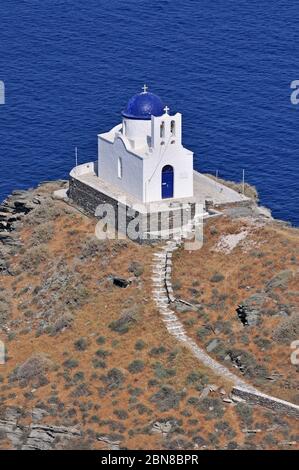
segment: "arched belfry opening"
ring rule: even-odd
[[[161,183],[161,193],[162,199],[168,198],[172,198],[174,193],[174,171],[172,166],[171,165],[167,165],[162,168]]]
[[[175,124],[175,120],[171,120],[171,124],[170,128],[171,132],[171,135],[174,137],[176,133]]]

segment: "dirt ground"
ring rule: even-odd
[[[106,441],[118,441],[120,448],[137,449],[187,449],[296,448],[299,439],[295,420],[260,407],[232,402],[228,397],[231,386],[200,365],[194,357],[170,336],[161,320],[151,297],[151,265],[154,248],[135,244],[127,240],[99,241],[94,238],[95,221],[60,201],[51,201],[50,194],[55,186],[49,184],[39,188],[39,192],[49,193],[48,203],[30,212],[16,231],[22,243],[8,256],[12,275],[0,275],[0,339],[5,342],[7,353],[6,363],[0,366],[0,420],[9,408],[21,409],[20,425],[32,423],[32,411],[37,408],[45,411],[43,423],[79,427],[83,437],[70,443],[56,442],[55,448],[110,448]],[[275,227],[250,228],[252,235],[244,240],[246,248],[237,247],[229,254],[213,251],[223,229],[233,234],[248,222],[220,220],[206,227],[208,235],[205,247],[196,254],[180,251],[174,257],[174,282],[177,294],[200,305],[199,311],[180,314],[189,332],[204,346],[211,338],[218,338],[238,349],[250,351],[257,363],[267,368],[267,374],[279,373],[275,381],[258,377],[259,385],[265,390],[295,401],[296,368],[289,363],[289,346],[272,341],[273,330],[293,313],[293,304],[298,301],[296,290],[296,263],[291,262],[298,248],[296,231]],[[288,268],[295,275],[288,278],[286,287],[272,288],[279,306],[283,302],[288,317],[263,314],[258,326],[245,328],[236,317],[235,308],[247,296],[262,289],[275,273]],[[129,280],[129,286],[123,289],[113,284],[113,275]],[[12,448],[12,442],[0,433],[0,449]],[[265,352],[256,343],[259,338],[269,339]],[[216,273],[222,273],[225,278],[213,283],[210,278]],[[202,338],[196,333],[205,326],[209,332]],[[213,390],[204,398],[204,393],[211,384]],[[252,381],[258,380],[253,372]],[[274,308],[271,302],[266,308]]]

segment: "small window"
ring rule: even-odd
[[[175,136],[175,122],[173,119],[171,122],[171,132],[172,136]]]
[[[160,138],[164,138],[165,136],[165,124],[163,120],[160,126]]]
[[[123,174],[122,161],[121,157],[118,157],[118,178],[122,178]]]

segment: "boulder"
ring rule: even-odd
[[[218,344],[218,340],[217,339],[213,339],[208,345],[206,348],[207,352],[211,352],[212,351],[216,348]]]
[[[48,450],[52,448],[52,445],[55,439],[60,438],[66,439],[68,440],[73,438],[80,437],[81,433],[78,429],[73,427],[55,426],[51,426],[36,424],[31,424],[29,431],[29,435],[26,443],[22,446],[22,450]]]

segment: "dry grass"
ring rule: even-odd
[[[233,368],[234,372],[238,371],[227,357],[228,352],[232,352],[234,357],[239,357],[245,368],[245,377],[266,391],[298,403],[298,380],[296,376],[296,366],[292,365],[290,359],[290,342],[296,338],[298,326],[296,322],[299,302],[298,279],[298,252],[299,244],[298,229],[282,228],[274,223],[263,226],[253,223],[252,219],[232,220],[227,217],[223,217],[205,226],[205,243],[201,250],[189,253],[183,250],[174,255],[173,282],[177,286],[176,295],[191,302],[199,305],[198,311],[181,313],[180,316],[190,334],[205,348],[214,338],[218,340],[217,347],[211,351],[211,355]],[[249,235],[230,252],[218,250],[220,238],[230,234],[237,234],[246,229]],[[250,305],[257,320],[254,326],[243,326],[236,313],[236,307],[241,304]],[[274,374],[275,380],[267,379]],[[283,345],[281,334],[285,340]]]
[[[0,337],[7,345],[8,361],[0,370],[2,381],[0,387],[2,408],[18,406],[26,412],[20,424],[29,424],[31,410],[35,407],[44,407],[49,413],[43,422],[61,425],[79,425],[83,432],[82,441],[73,444],[78,447],[107,448],[107,444],[96,437],[106,435],[121,441],[121,446],[134,449],[194,448],[194,446],[212,448],[260,446],[270,448],[278,447],[276,441],[268,443],[264,440],[276,418],[261,408],[254,408],[252,414],[252,427],[262,424],[264,431],[248,441],[242,430],[244,425],[235,406],[223,403],[220,388],[230,390],[230,385],[200,365],[194,357],[168,334],[151,297],[151,268],[153,249],[146,246],[142,247],[128,241],[124,243],[116,241],[105,242],[97,248],[93,238],[95,222],[56,200],[49,211],[53,233],[46,243],[47,255],[27,271],[20,270],[17,276],[2,276],[1,281],[6,293],[12,298],[9,322],[10,333],[1,332]],[[52,365],[39,371],[47,380],[32,388],[32,381],[9,380],[12,374],[22,365],[36,365],[31,357],[46,357]],[[199,262],[196,269],[185,252],[184,263],[175,274],[182,282],[182,294],[187,295],[190,284],[190,271],[196,280],[201,270]],[[293,420],[284,417],[275,432],[275,439],[281,441],[292,435]],[[172,433],[165,437],[151,430],[156,421],[169,421],[173,423]],[[219,385],[219,390],[208,395],[212,402],[200,404],[196,400],[207,383]],[[136,279],[125,290],[112,285],[111,274],[126,278],[135,274]],[[215,272],[225,273],[224,265],[212,263],[206,270],[206,281],[200,280],[200,288],[207,286],[210,278]],[[19,233],[25,247],[29,246],[35,225],[27,223]],[[87,294],[82,297],[75,294],[79,285],[71,283],[64,289],[64,282],[70,272]],[[217,283],[217,288],[224,284],[227,290],[233,286],[233,269],[229,268],[225,280]],[[13,258],[13,268],[18,270],[26,256],[26,250]],[[129,327],[120,332],[110,326],[129,317]],[[53,329],[37,334],[43,321],[49,321],[53,318]],[[10,444],[0,436],[0,448],[8,448]],[[62,282],[52,279],[55,273],[61,273]],[[52,317],[46,315],[51,310]]]

